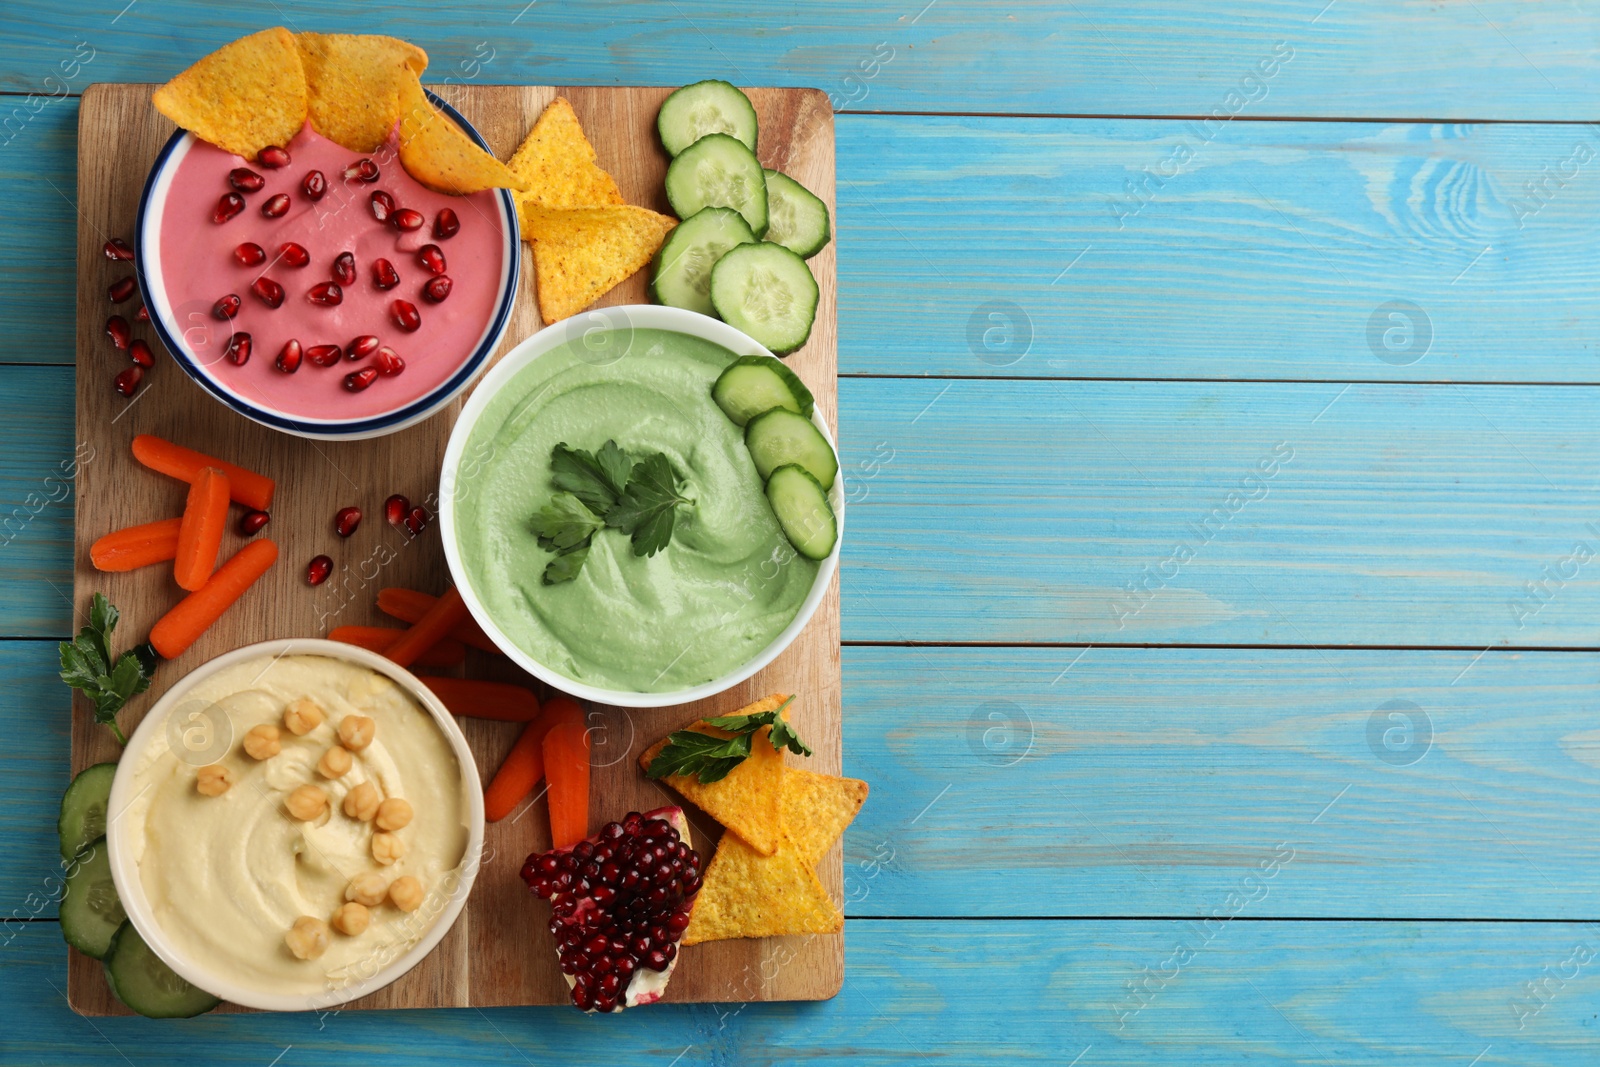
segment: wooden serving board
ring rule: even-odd
[[[97,84],[83,93],[79,120],[77,398],[78,455],[74,598],[80,626],[93,592],[102,591],[123,611],[119,645],[141,638],[181,594],[167,568],[103,575],[88,565],[88,545],[112,529],[180,514],[186,487],[137,465],[128,448],[136,433],[153,433],[274,476],[279,490],[267,530],[283,551],[278,565],[184,656],[161,667],[152,689],[122,712],[121,726],[131,732],[153,700],[194,667],[232,648],[267,639],[323,635],[336,624],[398,624],[379,615],[373,601],[385,585],[440,591],[448,581],[436,523],[415,540],[383,521],[383,501],[393,492],[432,506],[443,451],[461,401],[412,429],[372,441],[334,444],[304,440],[255,425],[214,400],[163,355],[131,402],[116,394],[111,379],[128,362],[105,335],[108,284],[131,273],[131,264],[107,262],[101,246],[112,235],[132,240],[138,199],[149,167],[174,127],[149,105],[151,85]],[[560,1004],[568,1000],[547,929],[548,907],[528,894],[517,873],[526,854],[549,847],[546,808],[540,799],[510,819],[489,826],[483,867],[460,920],[429,957],[400,981],[346,1008],[401,1008]],[[796,693],[792,717],[816,753],[806,765],[836,774],[840,767],[841,699],[838,579],[804,633],[777,661],[748,682],[717,698],[673,709],[594,708],[593,824],[678,799],[638,771],[635,756],[660,736],[706,714],[726,714],[770,691]],[[567,97],[627,201],[669,213],[662,186],[667,158],[654,136],[654,116],[668,88],[454,86],[440,92],[507,158],[557,93]],[[843,981],[843,934],[703,944],[684,951],[666,1000],[704,1002],[826,999]],[[747,89],[760,115],[760,160],[792,175],[833,207],[835,186],[833,121],[826,95],[816,89]],[[836,261],[832,244],[810,262],[822,292],[817,321],[808,344],[789,359],[836,428]],[[70,950],[69,1001],[85,1015],[126,1014],[109,993],[99,963]],[[120,748],[79,698],[73,710],[72,770],[119,757]],[[486,781],[518,732],[514,725],[461,720]],[[525,245],[521,292],[499,356],[539,328],[530,258]],[[469,649],[466,675],[535,684],[502,659]],[[603,305],[646,303],[646,274],[640,272],[599,301]],[[336,509],[359,505],[367,516],[354,536],[343,542],[331,529]],[[336,559],[335,576],[313,589],[304,580],[307,562],[321,552]],[[837,847],[818,871],[837,901],[841,893],[842,859]],[[721,828],[691,809],[697,845],[706,852]],[[135,333],[160,347],[149,327],[136,324]],[[230,527],[224,556],[242,543]],[[136,301],[116,309],[131,318]]]

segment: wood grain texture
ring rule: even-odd
[[[436,511],[437,468],[461,401],[416,428],[365,443],[312,443],[262,428],[226,410],[165,359],[132,402],[116,396],[108,381],[121,356],[103,343],[104,286],[127,267],[103,260],[99,232],[130,232],[144,173],[173,128],[149,106],[150,86],[96,85],[83,98],[79,142],[79,244],[77,427],[98,460],[78,466],[75,601],[82,611],[97,590],[122,608],[125,633],[142,634],[178,597],[162,567],[106,576],[88,563],[87,546],[104,532],[180,512],[184,486],[138,467],[127,453],[130,439],[138,433],[153,433],[268,474],[279,482],[269,533],[285,551],[278,565],[185,654],[163,667],[153,686],[122,714],[126,731],[176,679],[221,652],[264,639],[324,635],[333,625],[381,622],[373,600],[387,584],[436,591],[448,581],[436,532],[413,538],[381,521],[384,497],[398,491]],[[429,958],[399,981],[355,1004],[366,1008],[556,1003],[567,1001],[543,907],[534,906],[517,873],[526,854],[549,847],[542,803],[520,818],[492,825],[484,839],[487,859],[461,919]],[[595,709],[594,826],[623,812],[659,807],[669,795],[638,772],[633,757],[658,738],[697,717],[727,713],[770,691],[798,693],[793,719],[816,749],[816,769],[837,771],[840,751],[838,582],[801,637],[767,669],[722,696],[679,708],[639,711]],[[719,942],[685,955],[667,995],[673,1000],[812,999],[833,996],[842,980],[843,934],[825,938]],[[666,209],[662,183],[667,158],[654,139],[654,116],[668,89],[563,89],[628,202]],[[832,114],[815,89],[752,90],[761,124],[763,164],[785,169],[832,204]],[[508,155],[556,93],[553,88],[449,87],[444,93],[502,155]],[[823,292],[815,330],[789,363],[814,388],[821,411],[836,426],[833,252],[830,248],[811,261]],[[117,1011],[96,962],[74,955],[68,991],[75,1008],[91,1015]],[[73,769],[117,757],[115,741],[80,706],[74,721]],[[498,766],[516,731],[504,724],[464,723],[485,781]],[[529,268],[500,355],[539,327]],[[328,525],[336,509],[354,502],[370,516],[354,536],[338,544]],[[305,563],[320,551],[336,555],[335,577],[313,591],[304,584]],[[604,297],[606,306],[643,302],[646,278],[641,272]],[[819,873],[837,895],[840,863],[836,855]],[[787,966],[768,976],[761,965],[775,954],[793,954]],[[709,845],[714,823],[700,821],[701,843]],[[505,669],[486,663],[468,673],[485,674]],[[230,531],[223,553],[234,552],[239,539]]]

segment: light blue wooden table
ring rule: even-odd
[[[8,0],[0,20],[0,407],[0,915],[0,1059],[7,1063],[687,1063],[1037,1061],[1058,1064],[1595,1064],[1600,1045],[1600,241],[1600,5],[1590,2],[1307,0],[1012,3],[387,3]],[[53,644],[69,630],[71,502],[35,503],[72,450],[75,95],[90,81],[157,81],[221,42],[275,21],[303,29],[388,31],[425,45],[439,73],[491,47],[487,82],[671,85],[703,77],[828,89],[839,113],[840,428],[852,510],[844,573],[845,771],[872,781],[872,800],[846,837],[848,975],[830,1003],[656,1008],[600,1020],[557,1009],[213,1017],[178,1023],[75,1017],[64,1003],[65,956],[48,887],[68,733]]]

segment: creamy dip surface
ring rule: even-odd
[[[714,680],[747,662],[774,640],[795,617],[812,587],[819,565],[796,554],[779,528],[740,429],[711,400],[710,388],[736,354],[716,344],[678,332],[640,329],[590,331],[540,356],[503,385],[471,431],[456,479],[457,547],[474,591],[505,635],[538,662],[568,677],[601,687],[638,692],[668,692]],[[615,529],[600,530],[576,579],[550,586],[541,580],[552,553],[540,548],[530,520],[551,499],[551,452],[558,443],[593,452],[610,439],[634,457],[661,451],[676,470],[693,505],[680,508],[670,545],[653,557],[634,556],[628,536]]]
[[[466,787],[455,752],[434,719],[394,681],[363,666],[330,657],[302,655],[244,661],[203,679],[172,712],[178,721],[152,740],[135,773],[135,799],[126,811],[126,837],[155,920],[180,951],[202,967],[265,993],[314,997],[372,977],[426,935],[459,883],[469,837]],[[404,913],[387,900],[371,909],[371,926],[355,937],[332,931],[327,950],[318,959],[300,960],[286,947],[285,934],[305,914],[327,921],[344,902],[350,880],[372,870],[390,881],[408,874],[422,882],[423,906]],[[374,861],[371,844],[376,825],[343,814],[345,794],[363,782],[373,782],[384,798],[405,798],[415,814],[398,832],[406,851],[387,867]],[[375,722],[374,739],[354,754],[351,770],[332,780],[317,772],[318,761],[338,742],[338,722],[355,713]],[[292,791],[309,783],[324,789],[330,803],[318,817],[306,822],[291,817],[284,802]],[[285,708],[301,698],[311,698],[326,712],[323,722],[302,737],[283,728]],[[252,727],[263,724],[279,726],[281,751],[265,761],[244,752],[241,741]],[[194,714],[212,705],[226,715],[232,737],[224,755],[206,749],[208,724]],[[234,784],[219,796],[204,796],[196,787],[201,765],[220,763],[233,772]]]

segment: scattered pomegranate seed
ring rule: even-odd
[[[288,195],[280,193],[273,196],[263,203],[261,213],[264,217],[275,218],[282,217],[290,207],[290,199]]]
[[[420,212],[410,208],[402,208],[394,212],[390,221],[395,228],[403,232],[415,231],[421,228],[426,222],[425,216]]]
[[[318,555],[311,560],[308,566],[306,579],[308,584],[312,586],[317,586],[325,582],[330,575],[333,567],[333,561],[327,555]]]
[[[263,166],[269,169],[278,169],[288,165],[291,160],[290,153],[280,146],[267,146],[258,153],[258,162]]]
[[[134,259],[134,251],[126,242],[119,238],[111,238],[105,242],[103,249],[106,259],[114,261],[130,261]]]
[[[228,294],[215,302],[212,310],[213,316],[220,320],[230,320],[236,316],[241,306],[241,298],[235,294]]]
[[[152,349],[146,341],[137,338],[132,340],[128,348],[130,359],[137,365],[147,368],[154,366],[154,358]]]
[[[313,169],[305,174],[301,183],[301,189],[304,196],[311,201],[320,201],[326,193],[327,183],[324,174],[319,170]]]
[[[335,530],[339,536],[347,538],[353,534],[360,524],[362,517],[362,511],[357,507],[351,506],[340,509],[335,515]]]
[[[432,516],[420,504],[409,511],[405,520],[406,527],[412,536],[419,536],[427,527],[431,521]]]
[[[112,303],[117,304],[123,303],[132,297],[137,287],[136,281],[132,276],[113,283],[108,289],[108,296]]]
[[[106,331],[117,350],[127,350],[131,339],[131,328],[126,319],[119,315],[111,315],[106,322]]]
[[[381,346],[374,357],[374,364],[380,376],[387,377],[393,377],[399,375],[405,368],[404,360],[389,346]]]
[[[353,339],[346,348],[346,358],[353,361],[363,359],[379,349],[379,340],[376,336],[368,335],[362,335]]]
[[[224,224],[239,214],[245,208],[245,199],[237,193],[229,192],[220,198],[213,212],[213,221],[218,224]]]
[[[459,230],[459,220],[453,209],[443,208],[437,214],[433,231],[433,236],[440,240],[452,238]]]
[[[150,320],[148,310],[142,303],[135,315],[135,322],[148,323]]]
[[[284,298],[284,290],[281,284],[264,275],[257,278],[252,284],[251,288],[253,293],[269,308],[277,308],[282,305]]]
[[[358,392],[368,388],[378,376],[377,368],[367,367],[347,374],[343,380],[343,386],[347,391]]]
[[[261,246],[252,242],[243,242],[234,249],[233,256],[238,264],[245,267],[251,267],[266,262],[266,253]]]
[[[118,393],[125,397],[131,397],[136,393],[144,378],[144,368],[133,364],[117,374],[114,380],[114,385]]]
[[[302,360],[303,352],[300,342],[296,339],[290,339],[285,343],[276,359],[275,364],[276,369],[282,373],[291,374],[298,370]]]
[[[379,258],[374,261],[372,265],[373,285],[380,290],[388,290],[397,286],[400,281],[399,275],[391,263],[386,258]]]
[[[421,317],[416,307],[408,301],[402,300],[394,300],[390,307],[391,316],[397,327],[407,332],[413,332],[421,327]]]
[[[356,280],[356,271],[353,253],[347,251],[338,255],[334,260],[331,273],[333,280],[340,285],[353,285]]]
[[[245,167],[239,167],[229,171],[228,181],[232,188],[241,193],[251,193],[261,190],[265,184],[265,178],[258,173]]]
[[[381,189],[370,193],[369,204],[372,215],[379,222],[387,221],[396,209],[396,202],[391,194]]]
[[[305,351],[306,358],[310,359],[313,364],[324,367],[336,364],[342,357],[343,353],[337,345],[326,344],[312,346]]]
[[[369,183],[377,181],[380,175],[378,165],[369,158],[362,158],[347,166],[343,172],[344,181],[360,180]]]
[[[324,306],[336,306],[342,302],[343,296],[342,290],[338,284],[333,282],[323,282],[315,285],[308,291],[308,298],[314,303]]]
[[[308,265],[310,261],[309,252],[301,245],[293,242],[289,242],[282,245],[278,251],[278,257],[280,261],[293,268],[302,268]]]
[[[252,349],[252,339],[250,334],[246,332],[238,332],[231,335],[224,353],[226,357],[231,363],[241,366],[248,362]]]
[[[249,510],[241,518],[237,527],[239,534],[246,537],[255,535],[270,522],[270,515],[267,511],[255,510]]]
[[[410,511],[410,501],[402,494],[392,494],[385,502],[385,516],[390,525],[398,526],[405,521]]]
[[[442,276],[429,280],[423,287],[423,294],[426,299],[435,303],[443,302],[447,298],[451,291],[453,283],[448,276]]]
[[[444,274],[446,270],[446,262],[442,252],[438,245],[430,243],[421,247],[417,254],[419,262],[428,273],[436,276]]]

